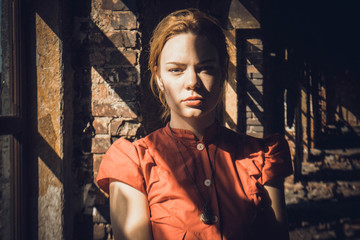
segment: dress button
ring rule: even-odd
[[[200,152],[201,151],[204,149],[204,144],[200,143],[198,145],[197,143],[197,148]]]
[[[204,182],[204,185],[208,187],[212,186],[211,185],[211,180],[210,179],[206,179]]]
[[[217,223],[218,222],[218,218],[215,214],[215,216],[213,216],[213,223]]]

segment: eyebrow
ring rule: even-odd
[[[214,59],[209,59],[202,61],[196,65],[200,65],[208,63],[216,62],[216,60]],[[165,64],[170,64],[182,66],[183,66],[187,65],[179,62],[168,62]]]
[[[169,64],[181,66],[185,66],[186,64],[181,63],[177,62],[167,62],[166,64],[168,65]]]

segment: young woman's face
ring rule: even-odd
[[[198,36],[191,33],[183,33],[173,37],[166,42],[160,56],[160,63],[157,80],[160,88],[164,91],[167,103],[170,109],[171,119],[178,118],[196,118],[208,116],[214,116],[215,108],[218,102],[222,86],[222,79],[218,53],[216,48],[203,36]]]

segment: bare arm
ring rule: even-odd
[[[269,220],[268,218],[269,228],[271,233],[277,236],[276,239],[282,239],[286,240],[289,239],[287,218],[285,201],[284,192],[283,179],[280,179],[266,183],[264,187],[267,191],[271,200],[271,204],[272,214],[268,214]]]
[[[140,240],[148,240],[152,239],[151,226],[150,226],[148,202],[146,197],[143,193],[136,189],[124,183],[112,180],[110,184],[110,214],[113,231],[115,240],[124,239],[129,240],[133,239]]]

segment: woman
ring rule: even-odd
[[[98,184],[102,189],[110,194],[110,209],[113,231],[116,239],[288,239],[283,189],[283,178],[291,173],[291,166],[288,146],[285,140],[276,135],[263,140],[235,133],[219,125],[216,120],[216,107],[221,98],[223,86],[227,77],[228,57],[226,41],[223,31],[214,20],[198,10],[189,9],[175,12],[163,19],[154,31],[150,47],[149,67],[152,73],[151,85],[164,106],[164,117],[170,117],[169,123],[164,127],[135,142],[131,143],[124,139],[117,140],[108,151],[101,163],[97,179]]]

